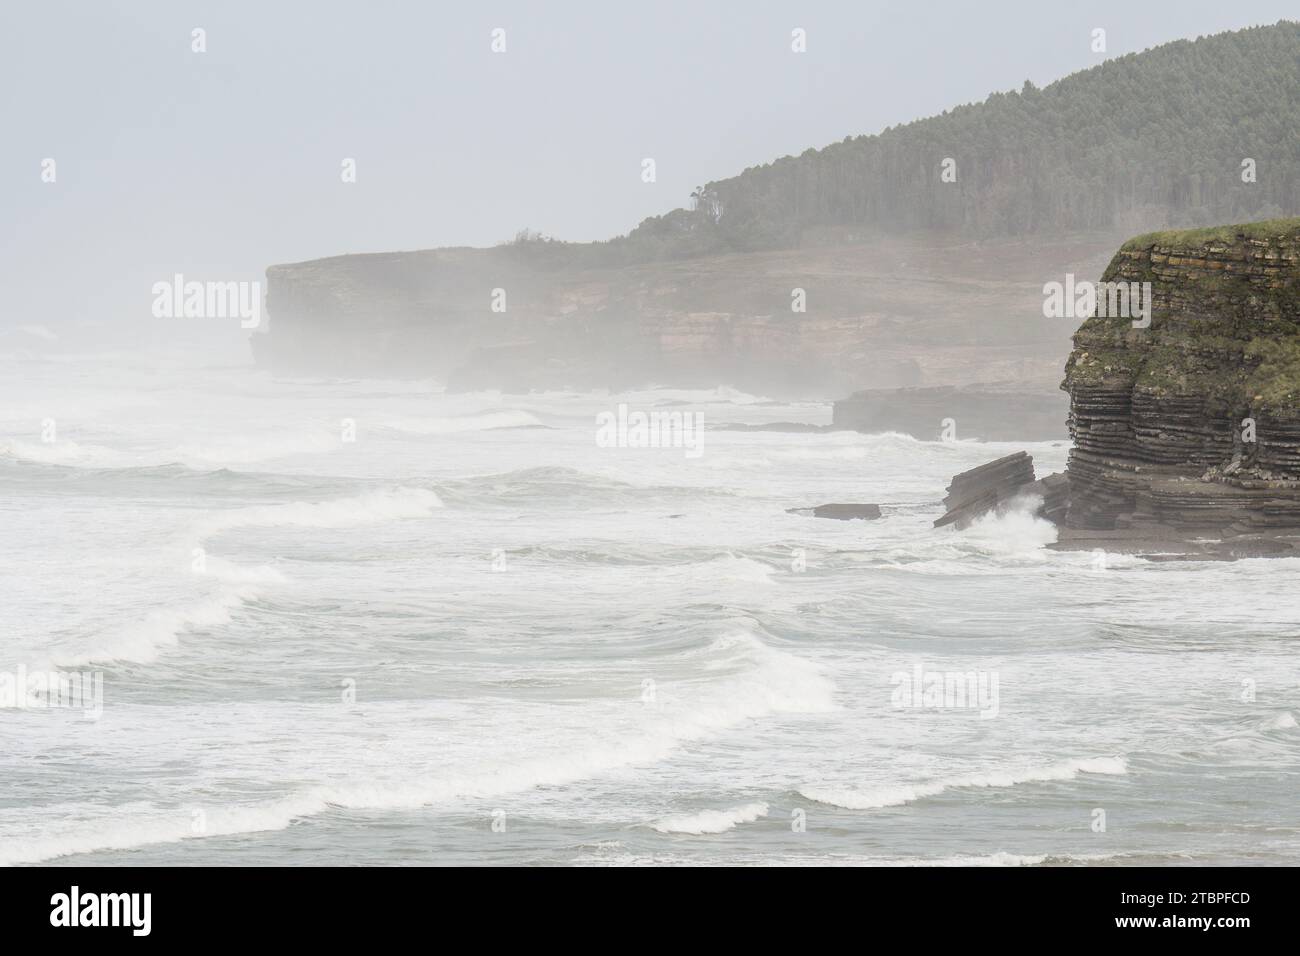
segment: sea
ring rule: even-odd
[[[1049,548],[1057,533],[1025,504],[960,530],[932,527],[952,475],[1019,449],[1030,452],[1040,476],[1064,468],[1068,442],[988,444],[958,438],[925,442],[904,434],[733,429],[734,424],[830,423],[829,403],[779,400],[730,388],[450,393],[436,382],[277,377],[248,363],[132,354],[5,354],[0,365],[0,865],[1154,865],[1300,863],[1300,560],[1197,562]],[[701,428],[694,445],[600,440],[598,422],[619,411],[691,415]],[[799,512],[830,501],[879,504],[880,519],[837,521]]]

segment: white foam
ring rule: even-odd
[[[140,463],[134,457],[122,452],[101,445],[83,445],[73,441],[63,440],[47,443],[34,443],[15,440],[0,444],[0,455],[34,463],[100,468],[127,467]]]
[[[35,443],[16,440],[0,444],[0,454],[26,461],[95,469],[129,468],[181,464],[200,470],[212,468],[246,465],[300,455],[329,453],[343,447],[337,436],[326,431],[298,435],[250,438],[238,436],[205,443],[195,443],[166,447],[137,448],[133,450],[114,448],[98,444],[84,444],[62,438],[51,443]]]
[[[207,442],[180,445],[170,449],[162,449],[148,453],[150,460],[159,464],[181,463],[192,467],[203,468],[218,465],[226,467],[259,463],[300,455],[324,454],[341,450],[344,446],[338,433],[324,430],[296,434],[267,436],[230,436]]]
[[[766,585],[772,582],[773,567],[757,560],[729,553],[709,560],[700,566],[722,580],[730,582],[749,583]]]
[[[502,410],[471,415],[442,418],[404,419],[386,422],[384,427],[405,433],[422,435],[445,434],[523,427],[542,424],[534,414],[518,410]]]
[[[1293,729],[1297,727],[1297,722],[1295,717],[1289,712],[1284,712],[1266,724],[1267,729]]]
[[[55,666],[76,666],[92,662],[119,661],[146,663],[155,660],[164,649],[176,646],[182,633],[227,625],[236,609],[261,593],[256,586],[283,583],[284,577],[277,569],[267,566],[245,567],[209,554],[199,578],[210,577],[222,583],[220,590],[199,602],[152,611],[143,620],[96,637],[92,648],[58,650],[50,657]],[[382,521],[427,516],[442,504],[435,493],[426,489],[399,487],[331,501],[258,506],[218,512],[198,522],[193,529],[199,545],[218,533],[246,527],[290,527],[341,528]]]
[[[421,488],[400,487],[373,491],[357,496],[320,502],[298,502],[280,505],[263,505],[218,512],[195,525],[201,539],[236,528],[267,527],[345,528],[350,526],[397,519],[427,517],[434,509],[442,507],[442,502],[433,491]]]
[[[701,405],[718,404],[746,405],[771,403],[771,399],[747,393],[729,386],[722,385],[712,389],[696,389],[656,388],[626,391],[608,396],[612,400],[633,403],[662,405],[666,403],[697,404]]]
[[[823,786],[803,786],[797,791],[810,800],[851,810],[875,809],[903,805],[954,789],[977,788],[1003,788],[1028,783],[1067,781],[1077,778],[1081,773],[1107,775],[1123,775],[1128,772],[1124,759],[1111,756],[1068,760],[1042,767],[1033,767],[1012,771],[999,771],[959,776],[948,779],[909,785],[899,785],[870,789]]]
[[[1056,854],[1028,855],[1000,851],[991,854],[981,855],[962,855],[934,858],[870,859],[856,862],[877,866],[902,867],[922,866],[931,867],[1011,867],[1036,866],[1054,862],[1099,862],[1118,858],[1119,854]]]
[[[721,810],[706,810],[694,814],[671,816],[662,819],[652,825],[653,829],[663,833],[676,833],[698,835],[724,833],[740,824],[752,822],[767,815],[769,810],[768,803],[754,802],[733,808]]]
[[[53,343],[58,341],[59,336],[48,328],[42,325],[34,324],[25,324],[16,327],[13,331],[37,338]]]
[[[1041,497],[1026,496],[1018,499],[1001,512],[990,512],[978,518],[962,533],[963,541],[986,553],[1009,555],[1038,551],[1057,540],[1057,529],[1054,524],[1036,516],[1034,512],[1041,504]]]
[[[201,573],[227,583],[236,584],[272,584],[285,583],[286,577],[277,569],[267,565],[253,566],[242,566],[211,555],[205,557],[205,568]]]
[[[585,747],[567,749],[429,776],[333,786],[312,786],[264,803],[205,810],[205,827],[195,833],[190,812],[136,805],[75,815],[76,822],[28,839],[0,841],[0,863],[31,863],[71,854],[118,849],[210,836],[283,829],[296,821],[338,808],[377,810],[414,809],[433,804],[491,798],[538,788],[564,786],[613,770],[662,761],[682,745],[775,713],[819,712],[834,709],[833,686],[813,663],[766,645],[752,633],[734,632],[714,640],[694,655],[735,669],[714,681],[661,685],[656,706],[639,708],[640,721],[632,731],[616,727],[590,733],[597,738]],[[755,804],[731,811],[741,823]],[[46,815],[67,820],[74,815]]]
[[[229,588],[220,591],[209,599],[183,607],[158,609],[150,613],[144,620],[97,637],[95,647],[83,650],[63,650],[52,655],[52,663],[59,667],[70,667],[105,661],[127,661],[146,663],[155,660],[163,649],[176,645],[181,634],[187,631],[216,627],[229,623],[233,610],[255,595],[249,589]]]

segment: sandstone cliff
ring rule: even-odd
[[[1125,243],[1105,271],[1103,281],[1151,282],[1152,310],[1149,328],[1136,327],[1129,318],[1090,317],[1078,329],[1062,386],[1071,396],[1070,430],[1074,443],[1068,465],[1071,493],[1066,529],[1095,532],[1099,541],[1115,533],[1196,538],[1300,531],[1300,218],[1237,226],[1144,235]],[[1088,535],[1065,535],[1077,542]]]

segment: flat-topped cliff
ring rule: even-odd
[[[1103,274],[1103,282],[1150,283],[1150,321],[1119,316],[1088,318],[1078,329],[1062,386],[1071,396],[1070,429],[1074,444],[1068,463],[1071,497],[1065,527],[1076,532],[1122,532],[1189,538],[1300,532],[1300,219],[1280,219],[1246,225],[1142,235],[1124,244]]]
[[[626,387],[653,383],[685,387],[713,387],[722,383],[757,392],[838,397],[860,388],[957,385],[1009,379],[1051,395],[1069,344],[1069,331],[1061,324],[1031,321],[1040,312],[1042,275],[1100,271],[1118,239],[1103,234],[1067,240],[969,242],[825,235],[801,248],[632,264],[607,264],[582,245],[533,241],[483,249],[450,249],[344,256],[268,268],[268,334],[255,336],[259,360],[279,373],[430,377],[462,390]]]

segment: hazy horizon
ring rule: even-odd
[[[36,325],[64,338],[70,323],[86,324],[78,339],[112,340],[123,320],[154,336],[171,333],[149,315],[150,284],[175,273],[260,281],[267,265],[350,253],[495,244],[528,227],[573,242],[623,235],[643,219],[684,205],[695,185],[811,148],[925,117],[1031,81],[1040,86],[1108,59],[1179,39],[1274,22],[1294,11],[1281,2],[1226,9],[1207,3],[1179,4],[1176,28],[1165,15],[1172,5],[1143,8],[1105,2],[1084,13],[1015,2],[997,10],[892,4],[870,9],[849,4],[675,5],[681,15],[639,15],[581,2],[546,11],[503,3],[488,10],[367,8],[330,4],[263,9],[251,4],[108,4],[91,8],[57,3],[7,11],[0,47],[7,76],[4,116],[10,146],[0,158],[9,221],[0,278],[11,295],[2,328],[5,348],[38,347],[49,341],[14,329]],[[242,348],[242,330],[186,330]],[[807,30],[808,53],[791,56],[790,30]],[[1090,31],[1107,29],[1107,53],[1090,51]],[[357,182],[340,182],[342,159],[356,159]],[[640,162],[654,157],[658,181],[642,183]],[[194,27],[206,29],[206,53],[190,51]],[[57,182],[41,182],[41,162],[56,159]],[[491,30],[505,28],[506,52],[493,54]]]

